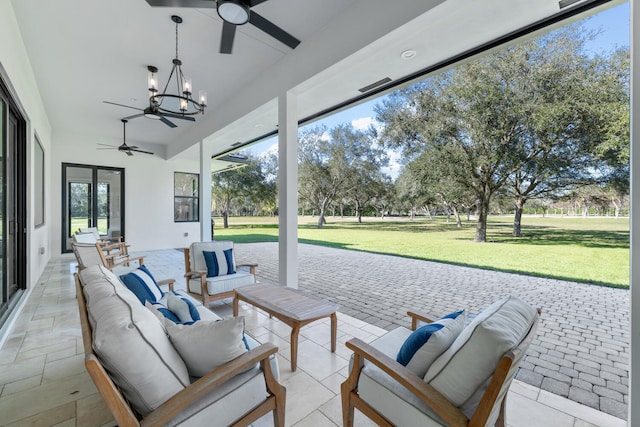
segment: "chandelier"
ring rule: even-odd
[[[192,97],[193,88],[191,79],[184,76],[181,68],[182,62],[178,56],[178,25],[184,21],[180,16],[172,15],[171,19],[176,25],[176,57],[172,60],[173,66],[171,72],[163,91],[159,92],[158,88],[157,67],[153,66],[148,66],[148,89],[150,93],[150,111],[154,113],[158,111],[182,116],[189,115],[204,114],[204,108],[206,107],[207,99],[206,91],[199,91],[197,100]],[[169,93],[168,88],[174,77],[177,88],[177,93]],[[153,114],[155,118],[160,117],[156,114]]]

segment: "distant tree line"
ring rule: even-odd
[[[492,213],[510,213],[514,215],[513,236],[521,236],[522,216],[528,206],[535,206],[536,212],[586,215],[596,213],[618,215],[628,209],[629,183],[629,81],[630,65],[628,47],[603,54],[589,53],[585,46],[595,35],[577,23],[503,49],[437,74],[392,93],[375,106],[377,125],[361,131],[346,123],[329,130],[319,125],[302,129],[299,136],[299,213],[316,215],[321,229],[327,215],[353,215],[359,222],[363,216],[450,214],[460,227],[463,215],[476,217],[475,241],[486,241],[487,216]],[[228,215],[273,215],[277,213],[277,156],[253,157],[250,166],[214,175],[214,209],[226,219]],[[402,169],[394,181],[383,171],[389,162],[388,152],[400,153]]]

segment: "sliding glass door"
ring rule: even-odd
[[[3,324],[22,291],[26,288],[26,235],[27,231],[26,212],[26,123],[18,111],[3,83],[0,80],[0,327]]]
[[[71,238],[80,228],[96,227],[103,237],[115,240],[124,235],[124,169],[96,166],[63,163],[62,168],[63,208],[62,217],[63,221],[62,252],[69,252]]]

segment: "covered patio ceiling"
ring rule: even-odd
[[[80,135],[90,144],[121,139],[120,118],[136,114],[136,110],[110,105],[106,101],[143,108],[148,106],[147,65],[156,65],[161,88],[166,82],[175,53],[175,27],[170,15],[180,15],[185,22],[179,26],[179,56],[183,63],[183,71],[192,78],[195,94],[199,89],[208,91],[208,108],[195,122],[172,120],[179,126],[172,129],[160,122],[142,117],[131,120],[127,129],[127,142],[151,149],[167,159],[192,155],[199,151],[188,149],[202,140],[212,145],[214,155],[230,152],[243,143],[277,130],[277,97],[287,92],[297,95],[299,120],[361,95],[360,89],[386,78],[394,81],[539,21],[589,2],[582,1],[561,9],[557,0],[494,0],[482,2],[470,0],[404,0],[393,2],[382,0],[270,0],[255,6],[255,11],[300,39],[300,44],[294,51],[251,25],[239,26],[232,55],[218,53],[222,23],[214,8],[201,9],[152,7],[144,0],[61,0],[53,2],[34,0],[11,0],[51,125],[55,143],[63,143],[66,135]],[[402,53],[409,49],[416,54],[408,60]]]

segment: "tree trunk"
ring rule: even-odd
[[[325,224],[324,214],[324,210],[321,210],[320,215],[319,213],[317,227],[318,229],[322,229],[324,222]]]
[[[513,229],[512,235],[515,237],[522,237],[521,230],[521,224],[523,209],[524,205],[527,199],[523,197],[517,197],[514,203],[515,207],[515,211]]]
[[[223,228],[227,229],[228,227],[228,211],[225,211],[221,214],[223,214]]]
[[[460,214],[456,206],[453,206],[452,208],[454,216],[455,216],[456,220],[456,226],[457,228],[461,228],[462,227],[461,222]]]
[[[478,220],[476,225],[476,229],[474,241],[477,242],[486,242],[486,237],[487,219],[489,211],[489,197],[483,196],[480,201],[478,205]]]

